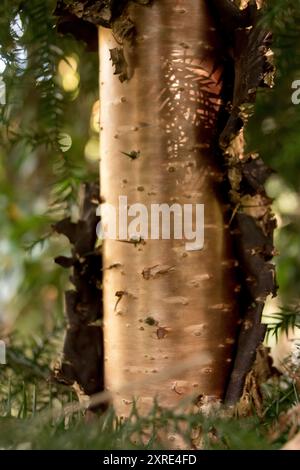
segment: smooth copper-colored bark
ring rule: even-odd
[[[109,51],[118,46],[110,30],[100,28],[101,174],[101,192],[104,202],[118,206],[119,195],[127,196],[129,205],[137,202],[145,204],[149,209],[152,203],[205,204],[205,244],[203,250],[185,251],[185,240],[150,240],[136,245],[120,241],[105,240],[104,245],[104,277],[103,284],[106,386],[115,392],[115,406],[119,414],[126,415],[131,409],[132,397],[136,398],[141,411],[147,410],[156,396],[161,405],[174,406],[181,400],[191,395],[199,397],[203,394],[219,398],[223,396],[232,365],[233,347],[238,325],[238,313],[235,300],[238,290],[235,274],[235,261],[232,254],[229,231],[224,219],[224,203],[219,192],[220,178],[212,147],[218,113],[222,71],[219,57],[218,36],[204,0],[162,0],[147,8],[134,4],[130,5],[129,12],[138,32],[133,47],[125,46],[125,55],[130,79],[122,83],[114,73]],[[192,364],[184,370],[175,370],[178,363],[186,363],[190,358]],[[140,155],[135,159],[123,155],[135,151]]]

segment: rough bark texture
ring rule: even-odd
[[[60,32],[64,34],[69,33],[81,40],[85,41],[91,50],[97,50],[98,44],[98,33],[97,26],[103,26],[112,29],[118,41],[122,43],[124,39],[132,39],[135,35],[135,26],[131,19],[127,16],[127,10],[128,4],[133,2],[137,4],[145,5],[149,5],[152,0],[70,0],[58,0],[54,14],[58,17],[58,21],[57,25]]]
[[[71,257],[60,256],[55,259],[56,263],[65,268],[72,268],[72,275],[70,279],[75,288],[74,290],[68,290],[65,294],[66,313],[68,322],[61,364],[54,372],[55,379],[62,383],[76,386],[80,395],[92,395],[103,390],[103,348],[101,287],[102,279],[102,262],[101,254],[96,247],[96,227],[99,219],[96,215],[96,209],[99,203],[99,184],[85,184],[79,220],[76,224],[68,218],[56,223],[53,228],[57,233],[65,235],[73,246]]]
[[[273,71],[272,56],[270,49],[270,33],[265,31],[258,25],[259,13],[254,1],[244,12],[242,23],[236,22],[236,13],[232,12],[233,21],[225,20],[226,15],[224,11],[230,2],[226,1],[212,1],[211,6],[215,9],[226,43],[225,70],[223,97],[224,107],[220,122],[220,130],[219,147],[222,153],[227,175],[229,190],[232,234],[235,245],[235,252],[239,262],[242,285],[240,303],[241,326],[238,338],[234,365],[226,393],[226,402],[230,404],[235,403],[241,396],[246,376],[255,358],[256,350],[265,336],[265,327],[261,323],[261,317],[265,301],[269,294],[276,295],[276,288],[274,267],[270,262],[274,254],[273,235],[276,223],[270,208],[271,202],[266,195],[263,184],[271,172],[257,154],[251,155],[244,153],[243,128],[252,110],[252,105],[255,100],[258,87],[272,86]],[[223,26],[231,24],[230,28]]]
[[[256,350],[264,335],[261,314],[267,296],[275,293],[274,268],[269,262],[273,254],[273,232],[275,225],[263,184],[270,172],[257,155],[246,155],[244,150],[243,127],[246,121],[258,87],[271,85],[272,67],[269,47],[270,35],[258,26],[259,12],[255,2],[250,1],[243,11],[229,0],[193,1],[189,0],[125,1],[75,1],[59,2],[57,13],[62,15],[61,24],[71,14],[84,24],[91,23],[113,29],[101,31],[100,55],[101,59],[102,189],[106,202],[116,203],[117,194],[127,195],[129,203],[138,201],[148,205],[152,202],[205,202],[206,218],[206,245],[204,251],[192,254],[186,253],[177,241],[146,242],[143,246],[107,241],[104,254],[105,265],[104,288],[108,385],[114,388],[148,374],[153,374],[194,353],[201,354],[209,352],[209,362],[199,370],[194,367],[181,377],[174,377],[166,382],[134,388],[130,396],[117,398],[118,409],[125,413],[133,395],[139,395],[146,403],[159,391],[165,404],[173,404],[193,389],[196,395],[207,394],[225,398],[230,405],[241,397],[246,376],[254,361]],[[124,153],[130,156],[134,153],[138,158],[125,158]]]

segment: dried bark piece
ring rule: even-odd
[[[219,144],[222,151],[225,166],[228,170],[229,197],[231,202],[231,210],[230,223],[235,244],[235,252],[239,262],[239,270],[242,283],[240,297],[242,320],[233,368],[226,394],[225,400],[229,405],[237,402],[242,395],[244,382],[255,358],[257,348],[264,338],[265,326],[261,324],[261,316],[267,295],[276,295],[276,285],[274,267],[269,262],[274,253],[273,234],[276,224],[270,206],[271,200],[265,195],[264,182],[271,172],[257,155],[244,155],[243,128],[252,111],[258,87],[265,86],[271,87],[273,83],[272,78],[274,70],[270,48],[271,35],[259,26],[259,12],[254,2],[248,2],[250,23],[242,27],[235,21],[232,25],[230,51],[228,51],[232,61],[227,63],[227,73],[228,79],[224,87],[224,102],[226,111],[220,127]],[[230,86],[230,80],[234,77],[233,86]],[[226,2],[212,2],[221,4]]]
[[[53,225],[53,227],[52,227],[56,233],[65,235],[69,240],[71,244],[75,243],[76,239],[76,230],[77,228],[76,224],[72,223],[70,218],[69,217],[60,221]]]
[[[64,234],[70,241],[72,245],[72,257],[59,256],[55,259],[56,263],[66,268],[72,267],[71,281],[74,285],[74,290],[66,291],[65,295],[66,315],[68,323],[64,344],[61,364],[54,371],[54,377],[58,382],[79,387],[81,394],[91,395],[103,390],[103,334],[101,325],[102,313],[101,291],[102,269],[101,253],[96,248],[96,228],[99,218],[96,214],[96,208],[99,202],[99,186],[95,184],[85,184],[79,220],[76,224],[69,219],[65,219],[53,226],[57,233]]]
[[[244,192],[253,195],[257,193],[264,193],[264,184],[269,177],[274,173],[273,170],[266,166],[262,160],[257,154],[253,155],[249,155],[240,165],[240,169],[242,178],[241,184],[244,185]]]
[[[119,42],[126,40],[132,39],[135,33],[135,27],[126,14],[127,7],[130,1],[144,5],[150,4],[152,0],[97,0],[93,1],[87,0],[58,0],[55,8],[54,15],[58,17],[57,24],[58,31],[63,34],[72,34],[76,39],[83,40],[88,46],[90,50],[96,51],[98,46],[98,39],[97,26],[102,26],[113,29],[115,35]]]
[[[110,49],[110,54],[112,63],[115,68],[115,70],[114,74],[119,76],[120,81],[123,82],[127,80],[128,79],[127,68],[127,63],[125,59],[123,49],[119,48],[113,48],[115,49]]]
[[[234,64],[234,76],[235,76],[233,93],[231,105],[231,110],[228,121],[220,136],[220,144],[221,148],[226,149],[244,126],[252,111],[258,87],[263,86],[273,87],[273,74],[274,70],[272,60],[273,56],[270,50],[271,38],[271,33],[262,29],[259,25],[255,24],[251,28],[239,29],[234,32],[233,60]]]
[[[220,24],[221,27],[225,33],[232,34],[233,30],[240,28],[244,28],[253,24],[253,21],[257,12],[256,3],[251,1],[245,9],[241,10],[232,1],[228,0],[210,0],[210,5],[214,16]]]
[[[264,391],[263,387],[269,379],[273,378],[278,375],[278,371],[273,366],[273,362],[270,354],[270,350],[262,345],[260,345],[257,350],[256,354],[256,358],[252,368],[247,375],[245,382],[242,396],[235,408],[231,410],[232,412],[240,417],[252,416],[255,412],[260,417],[262,417],[264,412],[263,406],[264,400]]]

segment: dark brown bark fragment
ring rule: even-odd
[[[253,21],[257,13],[256,3],[252,1],[247,6],[244,10],[240,10],[232,1],[228,0],[210,0],[210,6],[215,19],[219,22],[225,33],[232,35],[233,31],[238,28],[244,28],[253,25]]]
[[[78,39],[86,42],[91,50],[97,50],[98,44],[98,39],[97,26],[103,26],[112,29],[118,41],[123,42],[124,39],[129,39],[133,37],[135,32],[134,25],[127,16],[126,9],[130,1],[140,4],[148,5],[153,0],[74,0],[70,1],[64,0],[58,0],[54,14],[58,19],[57,23],[58,31],[64,34],[69,33]]]
[[[79,221],[74,224],[68,217],[52,226],[57,233],[65,235],[72,245],[72,257],[59,256],[54,261],[65,268],[72,268],[72,274],[70,279],[76,289],[66,291],[65,295],[66,313],[68,324],[64,345],[62,362],[54,372],[55,380],[70,385],[79,385],[81,392],[86,395],[91,395],[103,390],[103,337],[101,321],[102,317],[101,287],[102,275],[102,260],[100,251],[96,246],[97,237],[96,228],[99,218],[96,214],[96,209],[99,203],[99,185],[87,183],[84,187],[84,191]]]
[[[231,208],[230,222],[235,245],[242,285],[240,296],[241,314],[242,321],[237,343],[236,356],[225,399],[226,403],[233,404],[241,397],[246,377],[255,359],[257,348],[264,338],[265,328],[261,321],[261,317],[265,301],[269,294],[276,295],[276,287],[274,266],[269,262],[274,254],[273,235],[276,223],[271,210],[271,202],[265,193],[264,184],[271,171],[266,167],[258,155],[244,155],[243,129],[252,110],[258,88],[262,86],[272,86],[273,71],[272,56],[270,49],[271,35],[258,25],[260,14],[255,2],[249,2],[248,8],[239,13],[235,7],[227,1],[212,1],[213,6],[222,19],[221,25],[228,39],[226,60],[227,76],[234,78],[232,82],[224,82],[224,111],[220,128],[218,148],[227,172]]]

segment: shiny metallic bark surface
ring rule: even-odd
[[[103,284],[106,386],[115,393],[115,406],[120,415],[129,414],[134,396],[141,411],[147,411],[156,397],[161,405],[174,406],[185,397],[206,395],[218,398],[223,397],[232,366],[233,350],[239,321],[236,300],[239,290],[235,270],[236,262],[232,253],[230,228],[225,221],[226,202],[221,195],[222,175],[218,169],[213,149],[220,99],[222,69],[219,54],[219,39],[205,0],[160,0],[148,8],[135,4],[130,5],[129,14],[136,28],[137,34],[133,45],[125,44],[125,57],[128,68],[129,80],[121,83],[112,66],[110,50],[119,47],[110,30],[100,28],[101,176],[101,199],[117,207],[119,195],[127,196],[128,204],[141,203],[150,209],[151,204],[205,204],[205,244],[202,250],[186,251],[185,240],[147,240],[143,243],[105,240],[103,250],[104,273]],[[129,158],[132,153],[138,154],[138,158]]]

